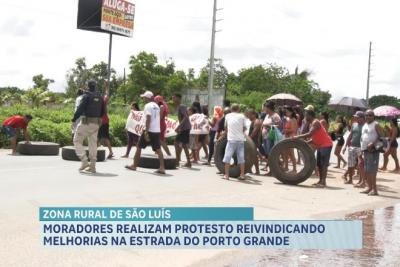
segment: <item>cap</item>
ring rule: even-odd
[[[357,118],[361,118],[365,117],[365,113],[362,111],[357,111],[353,116]]]
[[[314,106],[313,105],[309,105],[305,107],[304,110],[310,111],[314,111]]]
[[[150,99],[153,98],[154,95],[153,94],[151,91],[147,91],[139,96]]]
[[[158,95],[154,97],[154,101],[157,102],[164,102],[164,98],[160,95]]]

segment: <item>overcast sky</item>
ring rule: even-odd
[[[217,28],[221,30],[216,36],[216,57],[221,58],[229,71],[236,72],[241,68],[260,64],[273,63],[286,67],[293,73],[296,66],[309,70],[313,73],[312,77],[323,90],[329,90],[335,98],[343,96],[365,97],[369,41],[373,41],[371,95],[386,94],[400,97],[400,40],[399,29],[400,21],[398,1],[379,0],[374,1],[344,0],[329,1],[307,0],[218,0],[218,6],[224,9],[217,14],[221,20]],[[52,90],[63,91],[65,86],[65,75],[68,69],[73,67],[75,59],[79,57],[86,57],[88,66],[108,59],[108,38],[106,34],[76,30],[77,0],[60,1],[50,0],[22,0],[16,1],[0,0],[1,11],[0,22],[0,86],[15,86],[26,88],[32,85],[31,79],[33,75],[41,73],[55,80]],[[198,71],[206,62],[209,56],[211,32],[212,0],[135,0],[136,8],[134,38],[116,36],[114,40],[112,66],[122,75],[124,67],[128,68],[129,57],[143,50],[155,53],[161,62],[172,56],[178,69],[186,70],[191,66]]]

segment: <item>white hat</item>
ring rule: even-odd
[[[154,95],[153,94],[151,91],[147,91],[139,96],[150,99],[153,98]]]

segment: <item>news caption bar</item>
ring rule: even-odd
[[[44,247],[126,247],[152,249],[212,249],[245,248],[315,249],[362,249],[362,221],[356,220],[254,220],[254,209],[250,207],[237,207],[231,208],[221,207],[112,207],[40,207],[39,212],[39,218],[41,225],[41,242]]]

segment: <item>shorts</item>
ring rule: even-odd
[[[357,166],[358,158],[361,154],[361,149],[358,147],[354,147],[350,146],[348,152],[348,167],[353,168]]]
[[[11,139],[15,137],[16,135],[16,129],[13,128],[9,126],[4,126],[3,125],[2,130],[5,134],[7,137],[7,138]]]
[[[196,139],[198,135],[196,135],[190,134],[189,139],[189,149],[194,150],[198,149],[197,148],[197,146]]]
[[[181,144],[185,145],[189,144],[190,138],[190,130],[185,130],[180,132],[179,132],[176,137],[175,142]]]
[[[109,125],[108,123],[106,124],[102,124],[99,129],[98,134],[98,139],[110,139],[109,130]]]
[[[243,164],[245,163],[244,154],[244,141],[229,141],[228,139],[227,145],[225,150],[225,154],[223,160],[224,163],[226,164],[230,164],[232,158],[235,153],[236,153],[237,159],[237,164]]]
[[[263,139],[263,146],[266,157],[267,155],[268,157],[274,145],[274,141],[271,140],[267,138],[265,139]]]
[[[345,143],[344,137],[342,136],[337,136],[337,146],[338,146],[342,147]]]
[[[327,147],[325,148],[321,148],[317,149],[317,165],[319,169],[321,169],[328,168],[330,160],[331,150],[332,152],[332,147]]]
[[[198,141],[199,143],[203,143],[206,139],[208,135],[209,134],[202,134],[198,136]]]
[[[363,152],[364,158],[364,169],[366,173],[375,173],[378,171],[379,159],[379,152],[374,151],[374,152],[365,151]]]
[[[398,148],[398,143],[396,139],[394,141],[390,143],[390,147],[393,148]]]
[[[160,149],[160,133],[156,133],[148,132],[149,137],[150,141],[148,142],[145,140],[144,135],[144,134],[141,135],[139,139],[139,147],[143,149],[144,149],[149,145],[151,145],[153,151],[158,151],[156,150]]]

